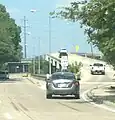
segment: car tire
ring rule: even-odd
[[[76,94],[75,97],[75,99],[80,99],[80,94]]]
[[[101,73],[104,75],[105,75],[105,72]]]
[[[52,97],[52,94],[46,94],[46,98],[49,99],[53,98]]]
[[[93,74],[95,73],[91,72],[92,75],[95,75]]]

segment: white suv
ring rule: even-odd
[[[91,66],[91,72],[92,76],[93,74],[97,74],[101,73],[101,74],[105,75],[105,65],[101,63],[94,63],[94,64],[89,66]]]

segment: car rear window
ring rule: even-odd
[[[53,80],[62,79],[67,79],[71,80],[75,79],[75,76],[74,75],[66,74],[68,75],[62,74],[54,74],[56,75],[52,75],[51,79]]]
[[[92,66],[103,66],[103,64],[96,63]]]

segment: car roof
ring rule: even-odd
[[[67,75],[74,75],[74,73],[68,72],[56,72],[51,75],[58,75],[62,74]]]
[[[95,63],[93,64],[99,65],[103,65],[103,63]]]

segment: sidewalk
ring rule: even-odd
[[[90,99],[93,99],[91,100],[97,104],[103,104],[107,106],[115,109],[115,82],[114,84],[104,85],[103,86],[92,89],[87,95]]]

